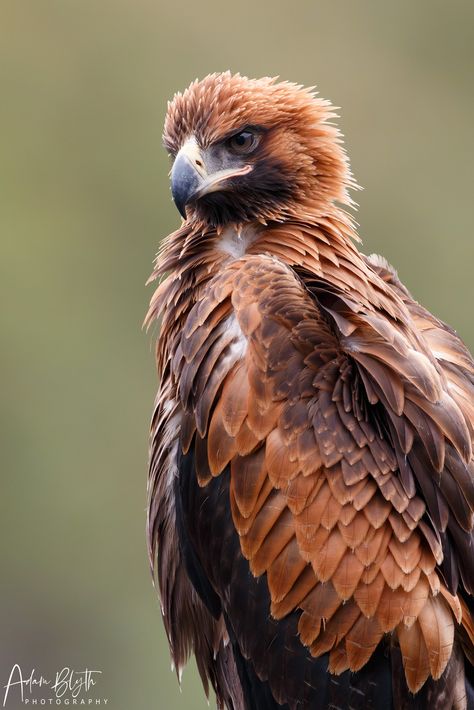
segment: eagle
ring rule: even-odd
[[[273,78],[252,79],[225,71],[195,81],[168,104],[163,143],[172,159],[171,191],[183,223],[161,243],[151,280],[158,280],[145,323],[160,323],[157,344],[158,391],[151,423],[147,525],[148,551],[173,662],[179,677],[189,656],[194,653],[206,694],[213,687],[219,708],[246,710],[465,709],[474,707],[474,461],[474,361],[455,331],[416,302],[384,258],[359,252],[350,191],[356,187],[331,105],[312,89]]]

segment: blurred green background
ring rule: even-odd
[[[268,74],[319,86],[321,94],[343,108],[342,124],[355,175],[365,191],[356,195],[365,251],[385,253],[417,298],[458,330],[470,347],[474,346],[472,204],[474,20],[474,3],[442,0],[285,2],[225,4],[216,0],[157,2],[143,0],[2,0],[0,7],[0,199],[2,322],[2,472],[1,519],[0,685],[4,684],[13,662],[49,674],[64,665],[102,669],[99,695],[108,697],[111,710],[207,708],[192,662],[184,674],[182,694],[172,673],[158,605],[149,577],[144,539],[147,430],[156,384],[151,338],[140,330],[151,289],[144,288],[160,239],[180,223],[168,193],[168,159],[161,147],[161,130],[167,99],[197,76],[227,68],[254,76]]]

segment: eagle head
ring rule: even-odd
[[[218,226],[234,223],[281,221],[293,218],[313,220],[327,213],[335,202],[351,204],[347,189],[354,186],[339,130],[331,122],[335,115],[331,104],[315,95],[314,91],[289,82],[279,82],[274,78],[253,79],[227,72],[210,75],[195,81],[182,93],[177,93],[169,104],[164,129],[163,142],[173,160],[171,172],[171,189],[176,206],[184,218]]]

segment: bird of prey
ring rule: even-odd
[[[474,490],[474,361],[456,333],[415,301],[384,258],[359,252],[349,193],[355,186],[331,105],[310,89],[270,78],[252,79],[226,71],[194,82],[168,104],[163,143],[172,158],[171,193],[183,219],[181,226],[163,241],[152,277],[159,281],[145,322],[161,321],[156,353],[160,382],[152,421],[148,489],[148,544],[173,661],[178,673],[193,652],[207,693],[213,686],[219,707],[237,710],[369,709],[474,709],[474,563],[473,554]]]

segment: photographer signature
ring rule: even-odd
[[[103,671],[87,669],[80,671],[75,671],[67,666],[56,672],[54,681],[38,674],[34,667],[28,675],[24,674],[19,664],[13,664],[7,684],[4,686],[5,690],[2,707],[6,707],[8,697],[16,691],[20,693],[21,703],[28,703],[27,694],[32,695],[35,689],[47,686],[56,699],[62,698],[66,695],[75,699],[86,693],[96,684],[98,675]],[[104,704],[107,704],[107,699],[104,699]]]

